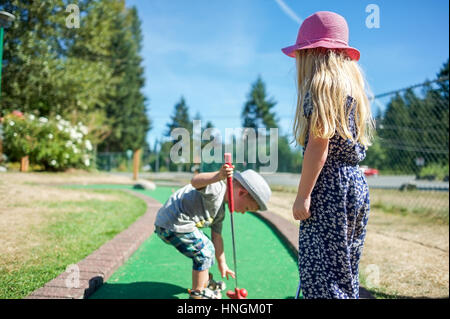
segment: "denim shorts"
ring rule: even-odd
[[[201,231],[195,228],[195,231],[188,233],[178,233],[156,226],[155,227],[155,233],[165,242],[170,245],[172,245],[180,252],[193,260],[193,270],[200,271],[207,269],[214,265],[215,255],[215,251],[212,241]]]

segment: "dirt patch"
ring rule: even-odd
[[[74,172],[70,173],[49,173],[45,172],[35,173],[37,172],[31,173],[8,172],[0,174],[0,181],[3,180],[10,183],[16,181],[22,184],[40,184],[38,185],[47,184],[80,184],[84,185],[91,184],[131,184],[132,180],[128,177],[119,175],[114,175],[100,172],[98,173]]]
[[[294,203],[295,199],[295,194],[286,192],[272,192],[272,195],[270,201],[267,206],[268,206],[268,210],[273,212],[285,218],[292,223],[299,226],[299,222],[293,218],[292,211],[292,207]]]
[[[14,263],[22,262],[27,259],[31,249],[41,246],[45,243],[45,239],[33,230],[43,225],[51,223],[56,214],[64,214],[65,210],[58,209],[58,203],[67,202],[83,202],[88,200],[111,201],[117,200],[117,196],[81,190],[71,189],[69,190],[50,185],[57,184],[97,184],[132,183],[129,178],[120,177],[103,174],[82,174],[76,173],[72,174],[24,173],[0,173],[0,255],[2,259],[1,266],[7,269],[14,267]],[[71,213],[77,212],[78,208],[74,205],[70,210]]]
[[[437,250],[408,241],[395,239],[387,235],[371,232],[369,228],[363,255],[360,266],[362,276],[370,277],[370,284],[366,284],[367,288],[371,289],[394,298],[405,297],[425,297],[429,298],[448,297],[449,291],[449,279],[448,252],[444,252]]]

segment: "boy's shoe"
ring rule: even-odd
[[[220,291],[215,291],[208,288],[206,288],[201,291],[201,292],[193,290],[195,291],[192,291],[191,289],[189,299],[222,299],[222,295],[221,295]]]
[[[209,274],[209,280],[207,283],[206,287],[214,291],[223,291],[226,289],[226,285],[225,282],[221,281],[215,281],[213,278],[213,276],[210,272]]]

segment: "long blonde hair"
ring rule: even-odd
[[[296,54],[297,78],[297,106],[294,124],[294,135],[298,144],[304,146],[308,129],[315,137],[330,138],[337,132],[341,137],[351,139],[354,143],[358,142],[367,147],[371,142],[374,123],[371,113],[369,100],[367,96],[369,89],[361,69],[356,61],[352,61],[343,52],[321,48],[298,50]],[[355,107],[355,123],[357,134],[354,139],[349,127],[349,113],[351,108],[346,108],[347,94],[354,98]],[[304,109],[305,97],[308,92],[313,106],[313,110],[308,126],[308,120],[304,115]]]

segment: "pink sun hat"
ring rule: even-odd
[[[358,61],[360,57],[360,53],[357,49],[353,48],[348,45],[349,35],[348,25],[344,17],[336,13],[328,11],[321,11],[315,13],[304,20],[299,30],[296,42],[294,45],[282,49],[282,52],[291,57],[295,57],[295,51],[320,47],[322,48],[342,50],[350,57],[350,59]]]

